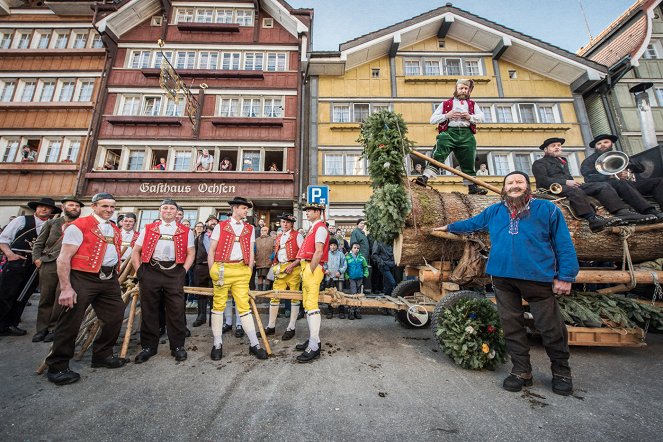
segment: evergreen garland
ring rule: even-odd
[[[365,206],[366,222],[368,229],[376,240],[386,243],[392,243],[404,227],[406,218],[410,211],[411,206],[403,185],[407,175],[405,168],[405,156],[409,153],[413,143],[406,138],[407,128],[402,116],[391,111],[380,111],[369,116],[362,125],[358,142],[364,146],[362,157],[369,160],[369,172],[373,194]]]

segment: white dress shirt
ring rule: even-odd
[[[83,243],[83,233],[79,228],[74,225],[69,225],[64,232],[62,242],[64,244],[69,244],[79,246]],[[104,267],[108,267],[115,266],[118,262],[118,255],[114,244],[107,244],[106,250],[103,258],[102,265]],[[91,215],[99,222],[99,228],[105,237],[114,237],[114,229],[110,222],[94,214]]]
[[[469,127],[471,122],[475,124],[484,122],[484,115],[479,106],[475,102],[474,114],[470,116],[470,120],[459,119],[457,120],[449,120],[449,127]],[[435,110],[430,119],[430,124],[438,124],[448,120],[443,109],[443,102]],[[469,106],[467,100],[460,100],[454,97],[452,111],[469,112]]]
[[[121,230],[122,236],[122,246],[123,248],[125,243],[127,244],[127,248],[121,259],[124,261],[124,260],[128,259],[131,255],[132,249],[131,245],[130,245],[133,239],[134,234],[134,230],[133,229],[128,231],[124,229]]]
[[[174,240],[167,240],[159,239],[155,247],[155,249],[152,255],[152,259],[159,261],[176,261]],[[173,236],[175,234],[177,227],[176,221],[174,220],[168,223],[162,221],[158,228],[161,235],[169,235]],[[143,246],[145,235],[145,227],[140,232],[138,239],[136,241],[135,245]],[[194,238],[193,233],[189,228],[187,248],[194,247]]]
[[[297,234],[297,241],[298,247],[302,248],[301,247],[305,239],[300,235],[298,231],[291,229],[291,230],[282,234],[277,255],[278,260],[280,263],[284,263],[288,261],[287,256],[287,252],[285,248],[285,245],[289,239],[291,234]]]
[[[19,231],[25,227],[25,216],[19,216],[14,219],[5,227],[0,235],[0,243],[10,245],[14,240],[18,231]],[[35,224],[37,236],[41,231],[42,227],[46,221],[32,215],[35,219]]]
[[[233,244],[230,256],[228,261],[236,261],[243,260],[243,255],[240,243],[239,241],[235,241]],[[239,221],[239,222],[234,219],[230,219],[230,224],[236,237],[236,238],[240,236],[245,224],[243,221]],[[218,241],[220,237],[221,224],[217,224],[214,229],[212,233],[211,240]],[[251,233],[250,238],[250,248],[253,248],[255,243],[255,235]]]

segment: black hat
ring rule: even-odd
[[[53,209],[52,213],[55,214],[61,213],[63,211],[55,205],[55,201],[51,198],[42,197],[39,201],[31,201],[27,203],[28,207],[36,211],[37,206],[45,206],[50,207]]]
[[[597,136],[589,143],[589,147],[591,148],[595,148],[596,143],[602,140],[607,139],[611,140],[613,143],[617,141],[618,137],[614,135],[610,134],[602,134]]]
[[[559,143],[563,144],[565,143],[565,139],[563,138],[554,137],[552,138],[546,139],[540,147],[539,145],[539,149],[542,150],[544,150],[547,146],[553,143],[559,142]]]
[[[135,221],[137,220],[137,216],[133,213],[127,213],[122,215],[120,215],[124,218],[131,218],[135,220]]]
[[[253,204],[246,199],[245,198],[236,196],[230,201],[227,203],[231,206],[236,205],[243,205],[249,207],[247,208],[252,208]]]
[[[167,198],[161,201],[163,202],[160,203],[160,207],[164,205],[172,205],[176,207],[178,211],[180,208],[178,204],[172,199],[171,198]]]
[[[294,224],[297,220],[296,221],[296,217],[291,214],[284,213],[278,216],[278,219],[288,221]]]
[[[81,208],[85,206],[84,203],[79,200],[74,196],[67,196],[61,200],[62,205],[63,204],[68,201],[70,201],[75,202],[79,204]]]
[[[305,206],[301,209],[305,211],[310,209],[317,210],[324,212],[326,208],[327,207],[323,204],[317,203],[308,203],[304,205]]]
[[[93,196],[91,202],[94,203],[98,202],[98,201],[106,199],[110,199],[115,200],[114,196],[109,193],[101,192],[103,193],[98,193],[94,195]]]
[[[530,184],[530,178],[528,174],[524,172],[520,171],[513,171],[505,175],[503,183],[504,182],[505,182],[507,178],[508,177],[512,175],[521,175],[525,177],[527,183]]]

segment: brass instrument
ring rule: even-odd
[[[563,188],[561,184],[557,183],[552,183],[549,188],[550,193],[555,194],[555,195],[560,194],[563,190]]]
[[[595,167],[598,172],[604,175],[615,175],[628,168],[629,163],[629,159],[628,155],[620,151],[608,151],[598,157],[595,163]]]

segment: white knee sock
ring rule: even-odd
[[[250,346],[254,346],[260,344],[257,337],[252,313],[248,312],[239,317],[242,326],[246,335],[250,341]]]
[[[269,316],[268,327],[271,328],[275,328],[277,318],[280,305],[278,301],[274,304],[271,300],[270,302],[269,311]]]
[[[214,347],[219,348],[222,344],[222,339],[223,317],[223,312],[212,311],[211,321],[211,325],[214,341]]]
[[[294,300],[291,304],[291,311],[289,323],[287,327],[288,330],[295,330],[297,317],[298,317],[300,308],[300,304],[299,302],[295,303]]]
[[[309,328],[309,342],[308,346],[312,351],[318,350],[320,342],[319,333],[320,332],[321,320],[320,310],[318,309],[307,312],[307,320]]]
[[[235,320],[236,326],[240,325],[241,319],[240,320],[240,315],[237,309],[237,307],[238,306],[234,305],[235,310],[235,314],[236,318]]]
[[[225,309],[223,313],[224,315],[225,320],[225,324],[232,326],[232,300],[227,300]]]

